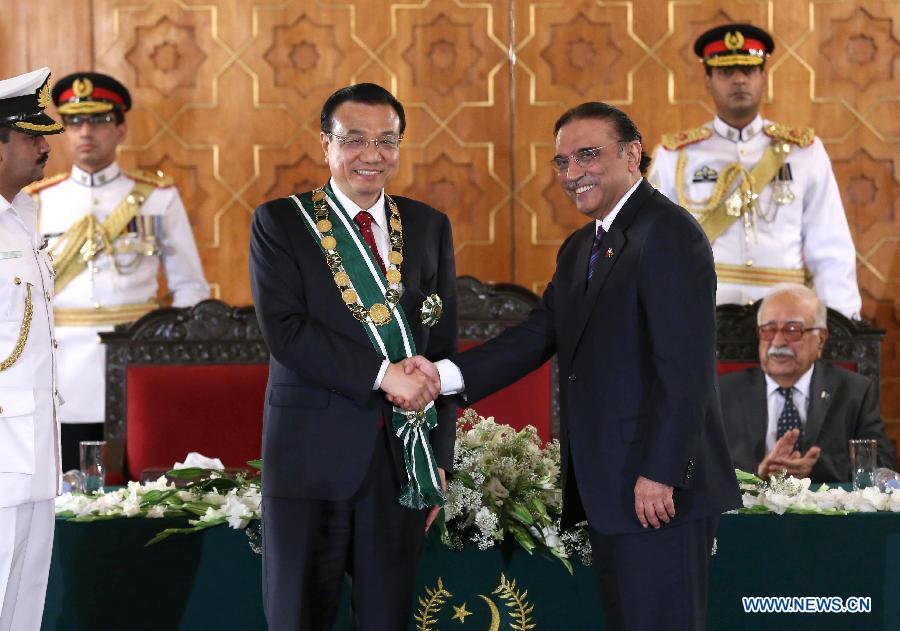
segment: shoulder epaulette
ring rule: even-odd
[[[165,175],[162,171],[150,171],[139,169],[132,169],[124,171],[127,176],[137,181],[152,185],[158,188],[171,187],[174,183],[173,178]]]
[[[712,130],[707,127],[703,126],[676,133],[663,134],[661,138],[661,145],[666,149],[671,151],[681,149],[682,147],[702,141],[712,136]]]
[[[63,172],[43,179],[28,185],[22,189],[22,192],[30,195],[34,195],[43,190],[59,183],[69,178],[70,172]]]
[[[771,138],[785,142],[791,143],[803,148],[807,147],[812,143],[815,138],[814,128],[808,128],[792,127],[775,123],[764,126],[764,133]]]

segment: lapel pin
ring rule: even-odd
[[[826,400],[830,397],[830,394],[826,391],[822,391],[821,394],[821,399]]]
[[[611,258],[613,256],[613,252],[612,248],[608,248],[606,251],[606,256],[607,258]]]

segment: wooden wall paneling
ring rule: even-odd
[[[51,82],[75,71],[92,67],[93,59],[91,9],[91,0],[53,0],[49,2],[15,2],[8,0],[3,3],[0,25],[0,41],[4,42],[0,55],[0,80],[46,66],[51,69]],[[51,147],[51,156],[44,173],[53,174],[68,169],[71,162],[69,149],[64,139],[59,136],[47,137]],[[51,107],[51,115],[56,116]]]
[[[392,5],[390,36],[379,49],[379,61],[395,73],[398,97],[405,104],[410,126],[402,148],[403,161],[396,185],[399,191],[426,202],[447,213],[452,221],[458,273],[475,275],[484,280],[499,281],[511,278],[510,201],[510,131],[508,37],[509,13],[507,2],[461,3],[443,0],[419,5]]]

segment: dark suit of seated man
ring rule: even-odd
[[[851,474],[848,447],[849,439],[875,439],[878,444],[878,466],[895,468],[894,448],[886,438],[879,412],[878,387],[871,379],[819,360],[828,333],[825,307],[812,290],[797,284],[783,284],[775,287],[762,302],[758,315],[760,367],[726,375],[720,378],[720,393],[729,447],[735,466],[764,478],[782,470],[796,477],[810,477],[813,482],[849,482]]]

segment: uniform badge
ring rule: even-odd
[[[791,189],[790,184],[793,180],[790,164],[785,162],[778,171],[773,183],[773,201],[778,205],[786,205],[792,203],[795,199],[795,195]]]
[[[704,182],[715,182],[718,178],[718,172],[714,169],[708,166],[704,166],[695,171],[693,178],[693,183]]]
[[[442,314],[442,299],[436,294],[431,294],[423,301],[420,314],[420,317],[423,324],[429,327],[435,326],[439,321]]]

